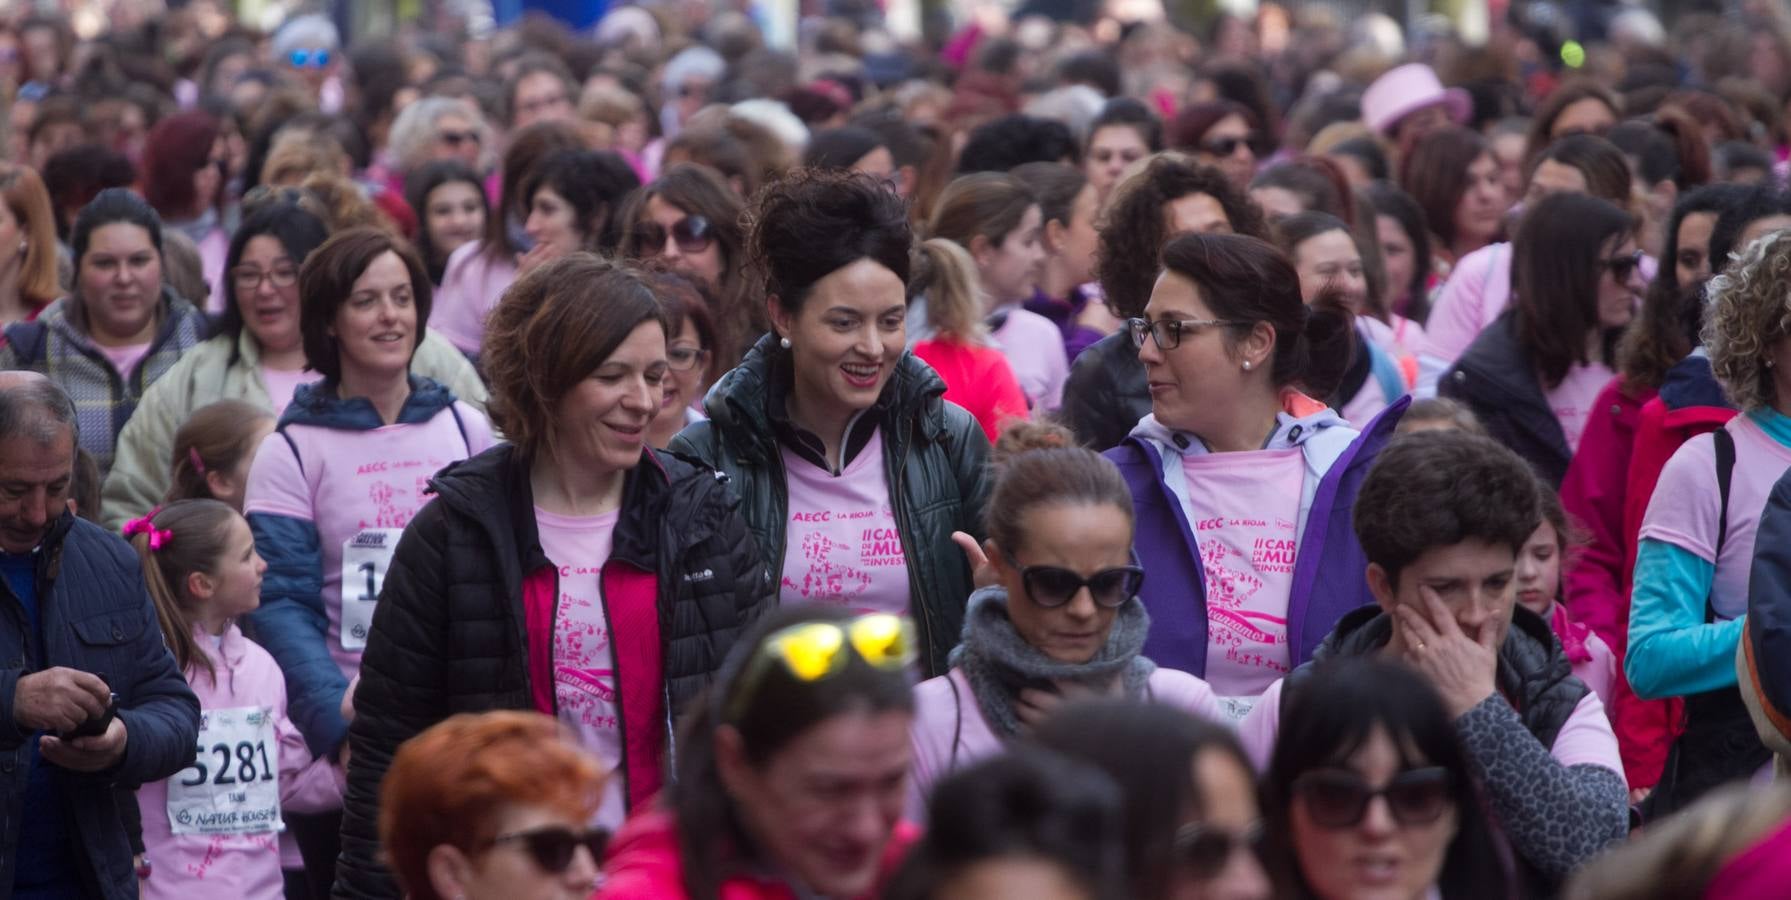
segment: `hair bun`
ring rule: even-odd
[[[1048,420],[1020,420],[1016,419],[1003,424],[992,454],[993,464],[1000,466],[1023,454],[1037,450],[1060,449],[1079,446],[1074,434],[1061,424]]]

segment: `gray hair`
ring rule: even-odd
[[[27,380],[8,379],[0,384],[0,439],[22,436],[43,445],[53,444],[64,432],[78,444],[78,428],[75,406],[67,394],[57,385],[45,377]]]
[[[483,117],[472,103],[462,98],[437,96],[418,99],[405,106],[395,119],[391,127],[388,143],[400,171],[408,173],[427,162],[428,153],[435,140],[437,127],[441,119],[451,116],[466,118],[480,135],[482,165],[491,143],[489,129]]]

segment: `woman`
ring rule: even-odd
[[[1116,97],[1107,101],[1088,129],[1088,136],[1083,152],[1084,173],[1088,184],[1095,189],[1097,206],[1109,195],[1135,163],[1163,149],[1163,126],[1158,116],[1136,98]]]
[[[28,167],[0,163],[0,326],[34,318],[60,294],[58,267],[59,250],[54,215],[46,188],[37,174]]]
[[[812,168],[844,169],[869,175],[894,185],[896,181],[897,168],[891,151],[879,133],[853,124],[814,132],[803,152],[802,165]]]
[[[1102,700],[1073,703],[1044,722],[1033,736],[1036,744],[1103,771],[1120,786],[1123,798],[1128,896],[1140,900],[1178,900],[1212,897],[1228,900],[1268,900],[1272,888],[1255,850],[1264,838],[1252,770],[1236,740],[1227,729],[1163,705]]]
[[[299,275],[302,265],[327,236],[323,222],[305,206],[282,198],[251,207],[231,241],[224,313],[214,335],[181,356],[164,377],[151,386],[118,437],[116,458],[104,487],[105,523],[114,528],[151,510],[167,492],[176,432],[195,410],[224,399],[245,401],[278,417],[290,403],[299,385],[320,376],[308,370],[303,340]],[[466,358],[433,331],[424,331],[412,367],[417,375],[434,380],[473,405],[483,407],[486,391]]]
[[[924,297],[931,336],[914,342],[911,349],[915,356],[933,369],[946,386],[943,398],[971,413],[992,443],[1006,424],[1030,417],[1028,401],[1005,354],[992,344],[983,316],[985,304],[973,261],[961,246],[942,237],[923,241],[915,258],[915,270],[909,281],[910,296]]]
[[[1506,211],[1505,194],[1499,178],[1499,165],[1484,137],[1459,126],[1447,126],[1423,136],[1402,161],[1398,182],[1422,207],[1430,234],[1434,237],[1432,249],[1438,271],[1446,273],[1460,260],[1497,239],[1502,231]]]
[[[619,155],[605,151],[560,151],[543,159],[522,184],[522,197],[527,211],[523,227],[533,246],[518,262],[524,272],[544,262],[580,250],[608,255],[614,252],[618,222],[613,212],[640,183],[633,171]]]
[[[717,343],[717,335],[707,295],[693,278],[675,273],[658,273],[651,278],[652,286],[665,312],[668,327],[667,370],[662,404],[649,429],[648,445],[664,449],[682,428],[705,418],[698,407],[713,381],[708,376],[710,361]]]
[[[1269,684],[1306,659],[1343,613],[1371,601],[1360,575],[1366,564],[1348,521],[1355,486],[1399,420],[1400,403],[1359,433],[1311,395],[1330,396],[1349,368],[1353,316],[1333,298],[1305,305],[1294,268],[1273,245],[1242,236],[1183,234],[1163,249],[1164,272],[1130,332],[1150,385],[1152,411],[1108,457],[1118,465],[1134,497],[1140,564],[1153,576],[1140,593],[1153,624],[1143,653],[1158,663],[1202,677],[1219,696],[1228,718],[1240,719]],[[1321,495],[1333,504],[1328,510],[1314,504]]]
[[[1756,531],[1769,491],[1791,464],[1791,353],[1783,318],[1784,301],[1791,288],[1791,232],[1778,231],[1752,243],[1711,284],[1703,336],[1713,372],[1740,414],[1713,434],[1695,436],[1676,451],[1663,470],[1645,514],[1639,535],[1624,673],[1639,698],[1685,697],[1685,733],[1678,739],[1652,803],[1656,813],[1671,812],[1722,780],[1749,776],[1769,758],[1755,735],[1736,688],[1735,652],[1744,624]]]
[[[1322,212],[1304,212],[1278,222],[1275,227],[1277,243],[1298,272],[1302,300],[1311,305],[1328,293],[1343,303],[1356,316],[1352,362],[1335,394],[1327,400],[1347,422],[1361,427],[1408,391],[1405,362],[1394,355],[1399,349],[1393,330],[1369,314],[1362,250],[1344,221]]]
[[[1267,865],[1283,879],[1283,896],[1305,900],[1355,900],[1359,898],[1501,900],[1514,896],[1504,848],[1477,788],[1477,764],[1470,762],[1444,704],[1429,685],[1401,665],[1367,660],[1342,660],[1320,667],[1288,694],[1284,707],[1286,726],[1278,738],[1264,783]]]
[[[379,844],[403,895],[418,900],[505,900],[522,897],[550,900],[583,900],[591,895],[609,832],[589,825],[605,782],[597,763],[551,718],[530,713],[498,711],[453,716],[430,728],[397,751],[382,792]]]
[[[275,434],[264,440],[251,466],[243,510],[269,565],[260,608],[250,615],[257,638],[286,674],[291,717],[315,755],[343,753],[347,728],[343,703],[348,684],[358,673],[379,592],[401,532],[425,502],[428,474],[482,451],[493,442],[485,416],[438,383],[412,373],[413,357],[430,312],[431,292],[422,264],[402,240],[379,229],[352,229],[333,236],[307,257],[299,273],[300,330],[307,366],[323,379],[297,388]],[[335,814],[292,823],[303,846],[314,833],[330,841],[339,830]]]
[[[1042,162],[1018,166],[1010,173],[1028,187],[1039,200],[1043,225],[1040,236],[1046,257],[1031,298],[1024,303],[1025,309],[1053,321],[1062,333],[1066,356],[1071,363],[1087,347],[1117,329],[1118,324],[1099,302],[1091,303],[1098,295],[1098,285],[1093,284],[1095,255],[1099,237],[1095,224],[1099,211],[1100,193],[1078,168],[1065,164]]]
[[[1232,233],[1265,239],[1269,236],[1260,210],[1218,170],[1164,155],[1116,189],[1105,210],[1105,225],[1099,230],[1096,266],[1107,309],[1121,319],[1141,316],[1156,280],[1161,250],[1170,238],[1181,232]],[[1150,410],[1150,393],[1129,332],[1124,329],[1093,344],[1078,359],[1065,385],[1062,417],[1084,445],[1100,450],[1116,446]]]
[[[1528,460],[1551,487],[1558,489],[1590,416],[1595,395],[1612,379],[1617,340],[1634,315],[1644,286],[1633,217],[1605,201],[1577,194],[1554,194],[1527,212],[1512,246],[1514,307],[1481,334],[1439,382],[1439,394],[1466,402],[1493,437]]]
[[[957,768],[997,752],[1012,739],[1038,726],[1067,697],[1108,695],[1169,705],[1209,720],[1218,719],[1217,704],[1208,685],[1184,672],[1161,669],[1141,654],[1150,619],[1136,593],[1145,579],[1132,554],[1133,516],[1131,494],[1113,464],[1089,450],[1073,446],[1073,437],[1056,425],[1011,426],[998,443],[994,459],[998,473],[987,510],[989,539],[983,546],[997,581],[971,595],[962,642],[953,652],[951,672],[916,687],[913,768],[909,793],[909,817],[921,821],[934,784]]]
[[[1058,409],[1069,367],[1060,330],[1052,321],[1021,306],[1034,295],[1046,260],[1042,237],[1043,215],[1035,194],[1015,176],[987,171],[956,178],[942,193],[929,224],[930,236],[955,242],[972,256],[982,294],[992,342],[1007,358],[1031,407],[1047,412]]]
[[[398,193],[418,171],[433,162],[456,162],[479,174],[490,168],[487,152],[490,142],[489,128],[473,104],[464,99],[438,96],[424,98],[406,105],[393,121],[387,143],[389,151],[392,177],[387,188]]]
[[[713,171],[693,164],[669,166],[656,180],[631,194],[619,214],[622,229],[618,250],[624,258],[639,260],[661,259],[669,268],[695,278],[715,299],[714,310],[721,342],[715,349],[711,372],[714,378],[738,364],[769,326],[765,316],[766,303],[756,280],[748,274],[741,201]]]
[[[144,197],[162,218],[166,229],[183,233],[199,248],[205,280],[210,290],[207,312],[215,315],[224,309],[224,268],[230,236],[222,216],[226,170],[226,153],[218,120],[203,111],[187,111],[160,120],[148,133],[142,163]]]
[[[987,486],[987,440],[971,415],[940,398],[946,385],[906,349],[906,297],[912,237],[901,200],[867,176],[819,170],[788,178],[762,193],[747,246],[765,276],[766,306],[776,328],[711,390],[704,403],[710,418],[680,433],[671,449],[691,455],[730,477],[745,516],[787,603],[817,603],[911,615],[921,626],[923,673],[944,673],[947,653],[962,627],[964,599],[972,592],[971,570],[950,538],[958,530],[979,536]]]
[[[406,183],[406,200],[419,217],[420,221],[415,243],[419,254],[423,258],[433,285],[439,287],[449,258],[454,251],[479,239],[484,230],[490,208],[480,180],[474,170],[455,160],[439,160],[427,163],[412,172]]]
[[[1562,85],[1554,90],[1532,118],[1523,158],[1530,164],[1548,146],[1565,137],[1578,134],[1585,134],[1602,137],[1622,120],[1622,100],[1610,90],[1588,79],[1577,79]]]
[[[1711,180],[1710,151],[1697,124],[1681,111],[1668,107],[1647,118],[1627,120],[1609,131],[1607,138],[1625,154],[1638,180],[1637,207],[1645,222],[1641,243],[1645,252],[1664,259],[1663,247],[1668,241],[1669,220],[1678,199]]]
[[[163,284],[160,217],[141,198],[125,189],[104,190],[78,214],[70,237],[76,272],[72,292],[43,310],[36,320],[7,325],[0,351],[0,369],[28,369],[45,374],[73,398],[77,409],[81,448],[93,455],[102,476],[112,467],[115,442],[146,390],[199,341],[206,326],[204,314]]]
[[[439,498],[418,515],[395,556],[364,658],[352,734],[354,754],[344,817],[344,873],[352,890],[372,892],[378,860],[372,855],[382,761],[424,726],[458,711],[479,708],[533,709],[562,720],[607,778],[594,823],[612,830],[668,781],[661,762],[673,747],[667,724],[681,718],[713,677],[736,638],[774,600],[774,589],[744,521],[734,513],[726,484],[709,472],[648,448],[645,429],[659,409],[667,367],[665,319],[649,283],[636,271],[578,252],[521,278],[494,311],[487,334],[497,423],[510,442],[442,472],[429,483]],[[452,673],[475,668],[483,673],[474,681],[458,682]]]
[[[1254,143],[1259,138],[1255,115],[1242,105],[1226,99],[1193,104],[1178,114],[1171,128],[1171,147],[1191,154],[1201,164],[1215,167],[1222,171],[1237,190],[1247,190],[1256,173],[1257,159]]]
[[[916,660],[912,624],[898,616],[805,606],[772,610],[734,647],[714,685],[692,708],[681,727],[675,779],[655,808],[632,817],[611,844],[599,897],[716,900],[721,897],[874,896],[917,836],[913,827],[900,822],[910,752],[906,737],[914,716],[907,674]]]
[[[1391,314],[1400,317],[1418,328],[1416,334],[1399,334],[1399,340],[1415,355],[1422,344],[1423,328],[1430,311],[1430,293],[1433,288],[1433,260],[1423,210],[1410,195],[1390,183],[1376,182],[1366,189],[1365,195],[1375,213],[1377,233],[1387,274],[1385,305]]]

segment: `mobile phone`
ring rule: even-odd
[[[58,735],[65,739],[71,739],[103,735],[116,715],[116,708],[118,697],[116,693],[110,693],[107,707],[102,715],[91,718],[73,730]]]

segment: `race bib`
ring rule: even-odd
[[[284,831],[279,805],[278,748],[271,710],[265,707],[245,707],[202,711],[195,762],[168,781],[167,814],[173,834],[255,834]]]
[[[378,596],[403,529],[370,528],[361,530],[343,543],[341,589],[340,644],[344,650],[364,651]]]

